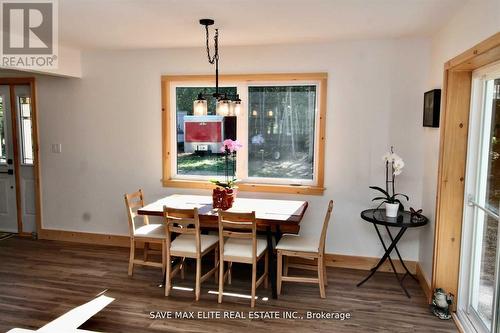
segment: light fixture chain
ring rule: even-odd
[[[214,42],[214,53],[213,58],[210,53],[209,38],[209,34],[208,25],[205,25],[206,33],[206,44],[207,54],[208,60],[210,64],[214,64],[216,60],[218,60],[219,55],[218,54],[218,29],[215,29]]]

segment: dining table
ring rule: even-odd
[[[258,198],[245,198],[237,197],[234,201],[233,206],[226,211],[233,212],[250,212],[255,211],[257,227],[257,232],[266,236],[269,253],[269,278],[272,289],[272,297],[277,299],[276,262],[275,247],[283,233],[297,234],[300,229],[300,225],[308,206],[308,201],[292,200],[262,199]],[[186,209],[198,208],[201,231],[218,230],[218,210],[212,206],[212,196],[196,195],[173,194],[159,199],[137,210],[138,215],[157,216],[163,216],[163,210],[164,206],[173,208]],[[273,236],[275,240],[273,243]]]

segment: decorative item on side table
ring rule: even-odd
[[[413,222],[420,222],[426,219],[422,214],[423,210],[422,209],[416,210],[414,208],[410,207],[410,212],[411,216],[410,221]]]
[[[243,145],[237,140],[226,139],[223,143],[221,150],[224,156],[225,163],[224,164],[224,175],[225,181],[215,180],[210,181],[217,186],[213,191],[212,197],[213,203],[213,208],[219,208],[223,210],[229,209],[232,207],[236,194],[237,187],[235,185],[237,181],[235,174],[236,153]]]
[[[371,189],[381,192],[384,196],[375,197],[371,201],[381,201],[381,202],[377,209],[383,204],[385,204],[386,216],[389,217],[397,217],[399,209],[405,209],[398,197],[404,197],[408,202],[409,198],[407,195],[395,192],[395,177],[401,174],[405,164],[401,157],[394,153],[393,147],[391,145],[391,150],[382,157],[385,163],[386,170],[385,174],[386,178],[386,183],[385,190],[376,186],[370,186]]]

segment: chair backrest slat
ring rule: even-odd
[[[252,239],[252,248],[253,260],[256,259],[257,238],[256,237],[256,217],[254,211],[250,213],[227,212],[219,210],[218,214],[219,224],[219,243],[221,256],[224,252],[224,237],[243,239]]]
[[[240,232],[223,230],[223,236],[226,237],[234,238],[247,239],[252,239],[253,237],[252,233],[246,232]]]
[[[200,226],[198,208],[190,209],[181,209],[164,206],[164,221],[167,238],[167,248],[170,249],[171,235],[172,233],[181,234],[195,234],[197,254],[201,254],[201,249]]]
[[[328,204],[328,208],[325,217],[321,233],[319,249],[320,253],[324,254],[327,230],[334,204],[332,200],[330,200]]]
[[[144,194],[142,188],[137,191],[129,194],[124,194],[125,203],[127,211],[129,226],[129,232],[132,237],[136,229],[135,220],[138,215],[136,209],[144,207]],[[145,225],[149,224],[149,220],[147,215],[142,216],[143,220],[143,224]]]

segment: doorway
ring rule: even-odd
[[[460,316],[466,319],[468,323],[475,332],[500,333],[498,313],[499,305],[499,287],[500,239],[499,235],[500,207],[500,64],[484,67],[473,72],[472,79],[471,107],[468,146],[464,208],[464,217],[462,235],[462,244],[460,284],[460,296],[458,310]]]
[[[37,185],[35,152],[37,139],[36,134],[36,124],[34,116],[34,79],[5,79],[1,78],[0,83],[0,232],[15,233],[22,235],[36,235],[37,229]]]

